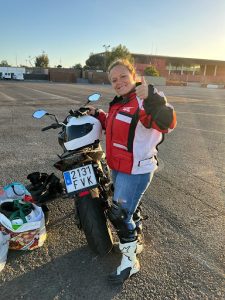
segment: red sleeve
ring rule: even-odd
[[[106,128],[106,124],[107,112],[106,114],[103,110],[99,109],[99,113],[98,117],[97,117],[101,124],[103,129],[105,130]]]
[[[158,112],[158,116],[154,120],[151,114],[147,114],[144,109],[141,109],[139,113],[139,119],[143,125],[147,128],[153,128],[163,133],[167,133],[173,130],[176,126],[177,121],[176,120],[176,114],[172,107],[173,106],[168,105],[167,107],[166,105],[159,111]]]

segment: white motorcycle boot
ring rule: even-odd
[[[137,241],[136,255],[141,254],[143,251],[144,247],[143,238],[138,236]],[[116,241],[113,245],[113,251],[116,253],[121,253],[119,245],[121,244],[117,242]]]
[[[144,237],[142,229],[142,225],[141,225],[136,229],[137,231],[137,244],[136,253],[137,255],[142,253],[144,248]],[[115,253],[119,253],[121,252],[119,247],[120,243],[116,242],[113,245],[113,250]]]
[[[131,276],[136,273],[140,270],[140,265],[138,260],[136,256],[137,245],[137,241],[133,241],[135,242],[126,243],[122,244],[123,243],[119,243],[119,248],[122,254],[122,258],[121,263],[114,272],[110,274],[108,279],[112,282],[114,283],[121,284],[127,279]]]

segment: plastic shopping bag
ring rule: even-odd
[[[10,235],[8,234],[4,234],[4,233],[0,231],[0,273],[4,268],[7,260],[7,256],[9,247],[9,241]]]
[[[41,208],[33,203],[27,202],[21,200],[7,199],[9,200],[2,201],[0,205],[0,231],[6,234],[10,235],[9,245],[9,249],[20,250],[32,250],[42,246],[47,236],[46,231],[44,214]]]
[[[13,182],[9,184],[0,188],[0,203],[8,199],[19,199],[32,202],[32,197],[30,193],[23,184],[22,184],[18,182]]]

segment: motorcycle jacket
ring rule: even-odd
[[[176,125],[176,115],[171,105],[167,103],[166,99],[163,93],[158,93],[156,89],[151,85],[148,86],[148,98],[144,100],[138,98],[134,92],[129,93],[126,97],[116,96],[110,104],[109,110],[107,114],[100,109],[98,113],[98,118],[106,132],[106,154],[107,162],[110,168],[117,171],[129,174],[142,174],[151,172],[157,169],[157,146],[164,140],[164,134],[173,130]]]

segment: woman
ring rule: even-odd
[[[117,60],[108,67],[109,79],[117,95],[109,105],[109,111],[107,114],[102,110],[89,107],[89,113],[99,119],[103,127],[106,131],[106,155],[108,164],[112,171],[112,175],[114,187],[113,203],[108,213],[108,217],[116,229],[119,237],[119,248],[122,254],[121,265],[109,276],[109,280],[118,283],[122,283],[128,278],[140,270],[140,265],[136,255],[141,252],[143,248],[141,241],[141,225],[139,205],[140,200],[151,181],[155,170],[157,169],[157,147],[163,140],[164,134],[172,130],[176,124],[176,117],[172,106],[168,104],[163,94],[158,92],[152,85],[147,85],[143,77],[140,83],[137,80],[134,67],[126,60]]]

